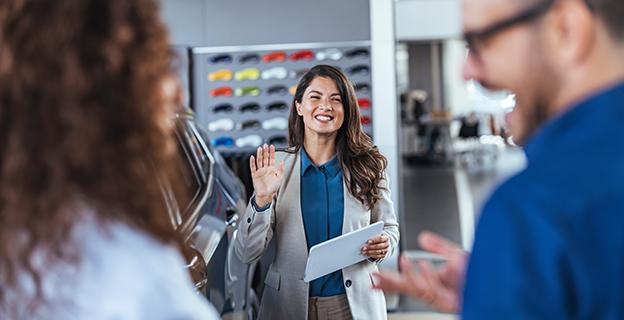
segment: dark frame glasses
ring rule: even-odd
[[[494,35],[502,31],[517,25],[530,22],[542,16],[552,7],[556,0],[545,0],[515,15],[492,24],[480,30],[465,32],[463,37],[468,49],[473,52],[478,52],[477,47],[477,43],[482,43]]]

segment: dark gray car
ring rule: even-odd
[[[246,208],[246,197],[243,185],[226,164],[221,155],[208,144],[209,139],[203,130],[197,126],[193,114],[189,109],[177,113],[175,121],[176,125],[177,150],[179,154],[175,174],[182,178],[187,196],[183,197],[177,194],[168,186],[166,177],[158,179],[163,186],[163,191],[172,224],[185,240],[183,252],[197,291],[207,297],[222,314],[245,314],[247,319],[254,319],[258,306],[258,301],[252,284],[255,266],[249,266],[241,262],[234,253],[233,245],[236,234],[236,225],[239,215]]]

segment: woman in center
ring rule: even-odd
[[[256,156],[249,159],[255,191],[241,223],[235,249],[240,258],[247,263],[255,262],[264,254],[270,241],[274,238],[276,251],[274,259],[267,273],[260,311],[259,319],[386,319],[386,306],[383,294],[372,289],[371,273],[377,270],[377,264],[397,247],[399,236],[398,226],[385,174],[387,161],[362,130],[355,91],[347,77],[338,68],[319,64],[306,73],[299,82],[292,104],[289,119],[289,148],[282,152],[276,152],[274,146],[259,147]],[[312,246],[377,222],[384,221],[383,233],[371,239],[360,251],[368,259],[307,283],[303,279],[309,250]]]

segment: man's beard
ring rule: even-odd
[[[534,136],[541,127],[549,120],[548,109],[548,104],[543,101],[537,101],[534,105],[530,111],[528,116],[525,120],[526,125],[525,134],[525,142],[529,139]]]
[[[521,95],[517,95],[518,109],[513,112],[519,112],[519,126],[518,135],[514,137],[514,142],[520,145],[526,144],[552,116],[551,111],[553,100],[559,89],[560,81],[554,68],[546,59],[547,55],[539,44],[532,52],[533,70],[528,71],[532,76],[528,77],[523,87],[527,89],[524,96],[528,99],[522,99]]]

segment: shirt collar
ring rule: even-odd
[[[324,167],[326,170],[329,176],[333,177],[342,171],[341,170],[340,165],[336,154],[328,161],[321,166],[317,166],[312,162],[304,148],[301,148],[300,155],[301,153],[301,175],[303,176],[307,171],[310,167],[317,168],[315,169],[320,170],[320,167]]]
[[[624,82],[620,82],[610,87],[604,89],[579,102],[567,111],[551,120],[544,125],[530,138],[524,148],[529,161],[538,157],[545,152],[552,151],[553,146],[559,146],[567,144],[567,142],[574,143],[578,135],[582,133],[586,134],[615,119],[609,119],[608,113],[613,113],[613,110],[621,108],[621,104],[624,99]]]

